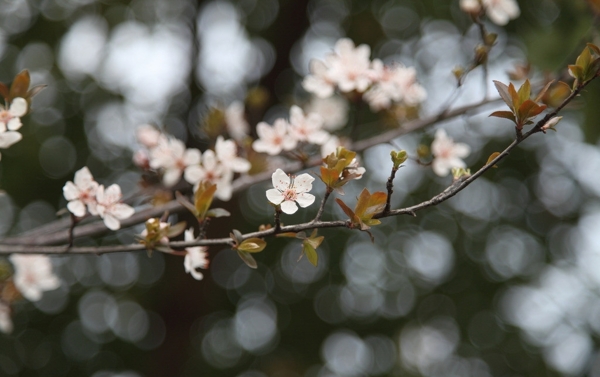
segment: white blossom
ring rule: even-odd
[[[103,219],[106,226],[112,230],[117,230],[121,228],[120,220],[121,220],[131,217],[135,212],[134,208],[121,202],[122,196],[120,187],[116,184],[113,184],[105,189],[103,185],[99,186],[96,192],[96,201],[97,203],[94,215],[98,215]]]
[[[399,64],[389,66],[385,66],[381,60],[375,59],[372,64],[373,86],[365,93],[364,98],[370,105],[371,109],[375,111],[388,108],[394,103],[401,102],[409,106],[415,106],[422,102],[426,97],[426,93],[424,88],[416,82],[416,70],[411,67],[405,67]]]
[[[0,148],[5,149],[11,146],[16,143],[22,139],[22,135],[18,132],[14,131],[6,131],[0,133]]]
[[[327,98],[333,95],[335,88],[335,83],[329,74],[329,68],[325,63],[319,60],[314,59],[309,62],[309,69],[311,74],[305,77],[302,84],[305,90],[315,95],[320,98]]]
[[[151,125],[146,124],[139,126],[136,130],[136,135],[138,142],[147,148],[151,149],[157,146],[160,140],[166,138],[164,134],[159,130],[155,127]]]
[[[201,153],[198,149],[192,148],[186,149],[185,144],[181,141],[172,137],[160,139],[156,147],[150,150],[149,163],[150,167],[154,169],[163,169],[163,182],[165,186],[170,187],[175,185],[180,179],[182,174],[187,167],[191,165],[199,164],[201,160]]]
[[[196,280],[203,280],[203,274],[197,270],[200,269],[207,269],[209,264],[207,249],[209,248],[202,246],[198,246],[194,247],[186,247],[186,254],[184,260],[184,267],[186,272],[191,274]],[[186,230],[184,235],[185,241],[194,241],[193,228],[189,228],[191,229]]]
[[[36,301],[40,299],[43,291],[54,290],[60,286],[60,281],[57,276],[53,274],[51,261],[48,256],[39,254],[12,254],[9,258],[14,267],[14,272],[13,281],[15,286],[24,297],[31,301]]]
[[[330,135],[322,129],[323,123],[321,116],[315,113],[310,113],[306,116],[301,108],[297,106],[292,106],[290,110],[290,119],[289,134],[299,142],[307,142],[313,144],[322,145],[329,139]]]
[[[277,155],[283,150],[289,151],[295,148],[297,144],[297,140],[288,134],[288,130],[289,126],[288,122],[283,119],[277,119],[271,127],[266,122],[261,122],[257,124],[256,129],[259,139],[255,140],[252,145],[253,149],[257,152],[262,152],[271,155]]]
[[[463,143],[455,143],[452,138],[448,137],[445,131],[441,129],[438,129],[435,134],[435,138],[431,145],[431,151],[434,158],[432,162],[432,166],[434,173],[440,176],[445,176],[449,174],[452,168],[465,168],[466,164],[462,159],[468,156],[470,152],[470,147]]]
[[[499,25],[506,25],[509,21],[509,20],[517,18],[520,14],[520,10],[518,4],[515,0],[460,0],[460,6],[463,11],[469,13],[477,13],[481,11],[481,6],[485,9],[487,15],[491,21]]]
[[[226,140],[221,136],[219,136],[216,141],[215,150],[216,155],[221,164],[223,164],[226,168],[236,172],[244,173],[249,171],[251,167],[250,162],[244,158],[238,157],[237,152],[237,147],[236,143],[232,140]]]
[[[87,167],[83,167],[75,173],[74,182],[68,181],[63,188],[63,194],[66,200],[68,200],[67,209],[74,215],[78,217],[83,217],[86,213],[86,207],[91,213],[96,214],[96,192],[99,185],[94,179],[91,173]]]
[[[215,196],[221,200],[226,201],[231,199],[233,189],[232,188],[233,171],[229,169],[219,161],[214,151],[209,149],[205,151],[202,157],[202,164],[191,165],[186,168],[184,174],[184,179],[191,184],[196,185],[202,181],[207,181],[217,185],[217,189]]]
[[[24,98],[18,97],[12,100],[12,102],[9,108],[7,109],[0,105],[0,132],[4,132],[7,130],[11,131],[15,131],[19,129],[22,125],[20,117],[24,116],[27,112],[28,107],[27,102]]]
[[[276,205],[280,205],[282,211],[287,214],[294,214],[298,209],[297,204],[304,208],[312,204],[315,200],[315,196],[308,193],[312,188],[313,177],[305,173],[295,177],[289,177],[282,169],[277,169],[272,176],[272,181],[274,188],[266,191],[266,195],[269,201]]]

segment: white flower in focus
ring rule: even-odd
[[[52,272],[52,264],[50,258],[45,255],[37,254],[12,254],[9,258],[14,267],[14,272],[13,281],[15,286],[24,297],[31,301],[36,301],[40,299],[43,291],[54,290],[60,286],[60,281],[56,275]]]
[[[12,102],[9,108],[7,109],[0,105],[0,132],[5,132],[6,130],[15,131],[19,129],[22,125],[20,117],[24,116],[27,112],[28,107],[27,102],[24,98],[18,97],[12,100]]]
[[[334,131],[342,128],[347,124],[349,107],[347,101],[337,95],[329,98],[322,98],[314,97],[306,109],[306,113],[317,113],[323,118],[323,128],[327,131]]]
[[[146,124],[139,126],[136,130],[136,136],[139,143],[146,147],[150,149],[156,147],[161,139],[166,138],[157,128],[151,125]]]
[[[99,186],[96,192],[96,213],[92,213],[98,215],[103,219],[106,226],[112,230],[117,230],[121,228],[120,220],[121,220],[131,217],[135,212],[134,208],[121,202],[122,196],[120,187],[116,184],[113,184],[105,189],[103,185]]]
[[[287,214],[294,214],[298,209],[297,204],[304,208],[312,204],[315,200],[315,196],[308,193],[312,188],[313,177],[305,173],[298,176],[290,178],[283,170],[277,169],[272,176],[272,181],[274,188],[266,191],[266,195],[269,201],[276,205],[280,205],[282,211]]]
[[[244,173],[250,171],[251,165],[249,161],[243,158],[237,156],[237,147],[236,143],[232,140],[224,140],[223,136],[218,136],[216,141],[215,150],[217,158],[226,168],[235,172]]]
[[[83,167],[75,173],[74,182],[68,181],[63,188],[63,195],[68,202],[67,207],[70,212],[77,217],[83,217],[86,213],[86,207],[92,214],[96,214],[96,192],[99,185],[94,179],[91,173],[87,167]]]
[[[491,21],[499,25],[506,25],[509,21],[509,20],[517,18],[520,14],[519,6],[515,0],[461,0],[460,3],[461,10],[468,13],[480,13],[482,5],[485,10],[487,15]]]
[[[187,167],[191,165],[199,164],[201,160],[201,153],[198,149],[192,148],[186,149],[185,144],[178,139],[171,137],[158,140],[158,145],[150,151],[149,162],[150,167],[154,169],[163,169],[163,182],[165,186],[170,187],[175,185],[180,179],[182,174]]]
[[[435,134],[435,138],[431,145],[431,152],[434,157],[432,164],[433,172],[439,176],[445,176],[449,174],[452,168],[465,168],[466,164],[462,159],[468,156],[470,152],[470,148],[467,144],[461,143],[456,143],[448,136],[444,130],[438,129]]]
[[[290,110],[290,119],[289,134],[299,142],[307,142],[313,144],[322,145],[329,139],[330,135],[326,131],[322,130],[323,120],[319,114],[311,113],[306,116],[300,107],[293,105]]]
[[[9,306],[3,302],[0,301],[0,332],[6,333],[7,334],[12,332],[13,328],[13,324],[11,316],[11,310]]]
[[[196,186],[200,181],[207,181],[217,185],[216,197],[221,200],[226,201],[230,200],[232,195],[232,187],[233,171],[225,167],[218,159],[214,151],[209,149],[205,151],[202,157],[202,165],[191,165],[186,168],[184,174],[184,178],[187,182]]]
[[[255,140],[252,145],[253,149],[257,152],[262,152],[271,155],[277,155],[283,150],[289,151],[295,148],[297,144],[296,139],[290,136],[288,133],[289,124],[283,119],[277,119],[271,128],[266,122],[261,122],[257,124],[256,129],[259,139]]]
[[[232,138],[237,141],[241,141],[248,136],[250,126],[246,120],[245,115],[244,104],[239,101],[235,101],[229,105],[225,111],[225,119],[227,131]]]
[[[185,249],[187,253],[184,260],[184,267],[186,272],[191,274],[196,280],[203,280],[203,274],[197,270],[200,269],[207,269],[209,264],[207,249],[209,248],[202,246],[197,246],[195,247],[188,247]],[[185,241],[194,241],[193,228],[189,228],[191,229],[185,231],[184,238],[185,236]]]

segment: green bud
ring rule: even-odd
[[[401,150],[399,151],[391,151],[390,153],[392,161],[394,165],[394,169],[398,169],[402,163],[403,163],[407,160],[408,156],[406,151],[405,150]]]

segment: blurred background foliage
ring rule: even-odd
[[[57,257],[54,264],[65,284],[36,303],[24,302],[16,307],[14,333],[0,336],[0,376],[226,376],[249,377],[402,376],[536,376],[581,375],[600,376],[600,353],[597,345],[600,332],[600,214],[599,85],[595,83],[566,111],[557,133],[531,137],[499,167],[447,202],[412,216],[387,219],[373,229],[374,245],[364,233],[325,229],[317,268],[301,258],[298,242],[276,239],[258,257],[259,269],[250,271],[231,250],[210,249],[211,266],[200,283],[184,273],[181,258],[146,253]],[[309,101],[300,84],[311,58],[321,58],[344,35],[372,47],[372,57],[416,67],[429,96],[420,115],[432,114],[441,108],[455,87],[452,68],[469,63],[479,34],[455,0],[221,0],[198,2],[182,0],[0,0],[0,81],[9,82],[21,69],[29,68],[34,84],[49,85],[35,100],[32,114],[24,119],[23,140],[3,153],[0,175],[2,188],[0,234],[15,234],[54,220],[56,211],[65,206],[61,186],[86,164],[100,182],[118,182],[126,194],[134,195],[141,175],[131,162],[137,125],[150,121],[195,147],[207,148],[208,142],[200,127],[215,108],[246,98],[251,123],[285,116],[291,104]],[[598,41],[597,19],[584,0],[520,0],[521,16],[503,28],[487,25],[500,36],[490,58],[489,78],[508,82],[507,72],[517,63],[532,62],[534,80],[549,75],[563,75],[587,41]],[[507,121],[489,118],[487,110],[442,123],[451,136],[472,146],[468,166],[480,167],[491,153],[509,144],[514,131]],[[233,227],[247,232],[273,220],[271,210],[263,199],[267,184],[258,184],[223,205],[234,214],[230,220],[214,220],[210,230],[224,236]],[[414,163],[408,163],[398,173],[392,205],[405,206],[429,198],[450,183]],[[345,189],[349,203],[365,184],[370,190],[383,190],[388,175],[390,146],[377,146],[362,154],[367,176]],[[362,138],[390,127],[392,116],[353,111]],[[486,95],[481,69],[471,72],[456,104],[473,103]],[[413,154],[420,142],[431,142],[431,131],[402,137],[394,142]],[[84,243],[90,244],[131,242],[141,226]],[[283,220],[290,223],[310,220],[316,207]],[[329,203],[326,218],[342,218],[344,213]],[[316,184],[317,197],[324,189]]]

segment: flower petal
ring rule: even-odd
[[[282,170],[278,168],[273,174],[272,177],[272,182],[274,187],[280,191],[284,191],[289,188],[290,182],[290,177]]]
[[[289,214],[294,214],[298,209],[298,208],[295,202],[287,200],[282,203],[281,204],[281,209],[284,213]]]
[[[294,182],[294,187],[293,187],[296,192],[301,193],[310,191],[312,188],[312,182],[316,179],[308,174],[305,173],[295,177]]]
[[[110,214],[106,214],[103,218],[104,222],[107,227],[108,228],[112,230],[116,230],[120,229],[121,225],[118,219],[113,216]]]
[[[77,217],[81,217],[85,216],[86,212],[86,207],[81,200],[74,200],[72,201],[71,201],[67,204],[67,208],[71,213]]]
[[[17,117],[21,117],[26,114],[27,110],[27,102],[24,98],[18,97],[14,99],[13,100],[9,109],[10,114],[13,116]]]
[[[311,194],[305,193],[301,193],[297,195],[296,201],[300,206],[304,208],[314,203],[315,199],[315,196]]]
[[[276,189],[270,189],[266,191],[266,193],[267,199],[272,203],[276,205],[278,205],[282,203],[284,199],[284,195],[279,191]]]

